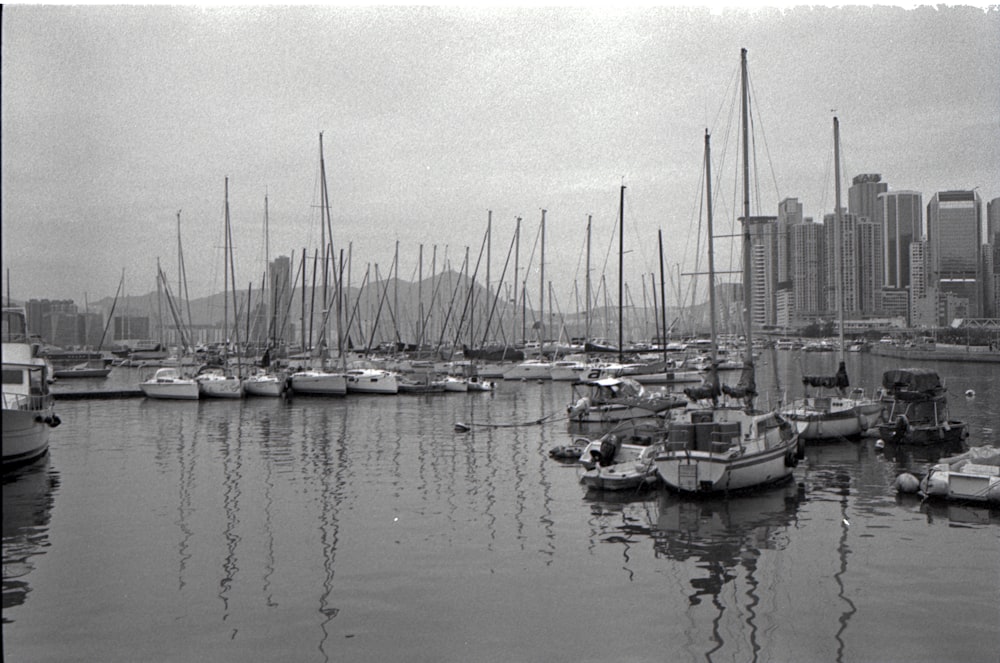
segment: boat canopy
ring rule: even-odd
[[[914,394],[920,394],[930,397],[945,391],[937,372],[933,369],[917,368],[901,368],[884,371],[882,383],[883,388],[897,395],[909,393]]]

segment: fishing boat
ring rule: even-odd
[[[590,489],[609,491],[637,490],[643,487],[653,485],[659,481],[654,460],[657,452],[661,450],[661,444],[643,445],[623,443],[612,433],[598,440],[594,440],[581,452],[580,462],[586,469],[579,481]]]
[[[848,395],[847,390],[850,384],[844,359],[844,317],[842,272],[838,272],[836,283],[836,295],[839,320],[839,367],[835,376],[803,376],[802,381],[807,391],[804,397],[793,402],[781,410],[783,415],[795,423],[802,440],[840,439],[859,436],[880,420],[882,415],[882,404],[878,401],[864,396],[863,390],[857,388]],[[836,264],[840,264],[842,240],[842,218],[839,155],[839,120],[833,117],[835,176],[835,222],[834,231]],[[813,396],[808,394],[809,387],[826,390],[832,393]]]
[[[192,378],[183,377],[177,368],[173,367],[158,368],[153,377],[139,384],[141,390],[147,398],[161,399],[199,400],[200,396],[199,383]]]
[[[3,472],[31,462],[47,454],[50,429],[59,425],[61,419],[55,414],[53,400],[48,390],[48,372],[47,363],[37,355],[37,347],[31,344],[28,337],[26,312],[23,308],[3,307],[2,312],[2,460]]]
[[[967,423],[949,418],[946,389],[935,370],[922,368],[899,368],[883,372],[881,401],[884,407],[884,421],[877,426],[880,438],[887,442],[918,445],[946,443],[965,440],[969,435]]]
[[[754,373],[751,311],[752,307],[750,214],[749,203],[748,105],[746,52],[741,50],[744,196],[743,221],[743,262],[744,324],[746,336],[744,366],[737,385],[720,387],[716,363],[718,346],[712,213],[710,133],[705,132],[705,169],[709,282],[709,301],[712,361],[708,380],[704,385],[683,390],[692,403],[668,423],[665,447],[654,457],[658,473],[669,489],[688,494],[723,493],[776,483],[788,479],[803,453],[796,428],[776,411],[760,411],[754,407],[756,388]]]
[[[567,408],[569,421],[579,423],[610,423],[665,415],[671,409],[685,406],[685,399],[674,394],[647,391],[643,385],[630,378],[616,378],[612,377],[578,381],[572,385],[573,401]]]

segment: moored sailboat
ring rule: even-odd
[[[849,397],[846,391],[850,384],[844,359],[844,317],[842,271],[839,267],[842,242],[842,220],[839,154],[839,120],[834,116],[835,202],[835,225],[834,229],[835,255],[837,264],[836,295],[839,320],[839,367],[835,376],[803,376],[802,380],[807,390],[811,387],[833,391],[832,395],[810,396],[807,391],[805,397],[795,401],[781,410],[783,415],[795,423],[801,438],[805,440],[838,439],[858,436],[876,424],[882,417],[882,405],[878,401],[864,397],[864,390],[854,390]]]
[[[793,425],[776,412],[763,412],[752,407],[756,395],[750,313],[752,298],[750,271],[751,252],[748,160],[748,107],[746,53],[744,48],[741,53],[742,93],[744,206],[743,223],[743,279],[746,345],[743,372],[737,385],[720,387],[715,362],[718,344],[716,326],[711,183],[710,135],[705,133],[705,172],[709,277],[709,303],[713,361],[708,382],[702,387],[685,389],[691,404],[669,424],[664,450],[655,456],[657,472],[668,487],[679,492],[700,494],[732,491],[766,485],[788,479],[801,453],[799,437]],[[732,399],[720,404],[720,395]]]

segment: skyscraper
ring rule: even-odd
[[[878,194],[882,210],[883,226],[884,286],[892,288],[903,288],[909,286],[909,261],[910,257],[909,244],[913,241],[919,241],[923,236],[923,207],[921,193],[912,191],[895,191]]]
[[[927,233],[930,253],[932,277],[941,293],[948,293],[968,299],[968,315],[974,317],[982,315],[982,288],[981,247],[983,243],[981,224],[981,200],[977,192],[973,191],[946,191],[936,193],[927,205]]]
[[[795,198],[787,198],[779,203],[776,225],[776,247],[777,269],[777,280],[780,285],[791,280],[793,255],[790,242],[790,228],[803,222],[803,205]]]
[[[837,249],[835,230],[836,218],[835,213],[824,214],[826,265],[826,288],[827,296],[826,305],[828,311],[838,311],[838,305],[836,297],[838,279],[841,283],[843,308],[845,315],[855,314],[861,310],[859,297],[858,228],[858,220],[856,216],[842,211],[840,235],[840,263],[836,261]]]
[[[789,235],[792,260],[791,275],[793,285],[795,313],[799,316],[818,316],[825,311],[825,257],[824,226],[814,222],[812,218],[806,218],[801,222],[791,226]]]
[[[848,213],[882,225],[882,206],[879,200],[879,195],[887,192],[888,187],[887,183],[881,181],[881,174],[861,174],[854,177],[848,192]]]

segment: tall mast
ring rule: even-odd
[[[591,269],[590,265],[591,253],[591,245],[592,215],[588,215],[587,228],[586,255],[586,271],[585,288],[586,292],[585,319],[585,343],[590,342],[591,338]]]
[[[518,320],[518,290],[520,285],[519,274],[519,254],[520,232],[521,217],[516,217],[515,238],[515,250],[514,287],[513,310],[512,341],[516,344],[517,340]]]
[[[713,216],[712,211],[710,134],[706,128],[705,137],[705,166],[706,188],[707,236],[709,283],[709,305],[711,352],[711,367],[713,384],[717,384],[717,359],[718,355],[716,321],[716,298],[715,277]]]
[[[622,333],[623,321],[623,233],[624,198],[625,186],[622,182],[620,189],[619,224],[619,241],[618,308],[618,351],[619,363],[624,363],[623,358],[623,337]]]
[[[741,53],[741,96],[743,144],[743,246],[744,318],[746,342],[746,362],[750,363],[752,359],[752,339],[751,335],[753,296],[751,285],[751,254],[752,244],[750,232],[750,198],[749,175],[749,130],[747,48],[742,48]]]
[[[491,288],[491,241],[492,215],[492,211],[488,209],[487,242],[486,282],[487,295],[486,300],[488,304],[493,300]],[[484,337],[488,334],[489,330],[485,329]],[[489,324],[489,319],[486,323]]]
[[[842,223],[840,167],[839,146],[839,122],[836,115],[833,119],[834,139],[835,183],[835,218],[834,231],[835,253],[836,295],[839,323],[839,361],[844,362],[844,315],[842,259],[841,253],[842,249]]]
[[[229,252],[229,228],[230,220],[228,194],[228,175],[225,179],[224,228],[224,313],[223,336],[224,348],[223,357],[228,357],[228,351],[229,341],[228,334],[228,314],[229,280],[228,260]]]
[[[662,322],[661,328],[662,332],[661,342],[663,346],[664,361],[667,361],[667,338],[668,336],[666,324],[665,293],[665,269],[663,257],[663,241],[662,228],[658,232],[659,254],[660,280],[660,310]]]
[[[539,295],[540,299],[539,320],[540,325],[539,340],[539,349],[541,352],[545,339],[545,280],[544,276],[545,264],[545,223],[546,209],[541,209],[541,249],[540,272],[540,282]]]

